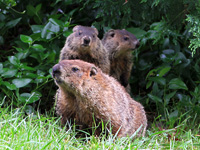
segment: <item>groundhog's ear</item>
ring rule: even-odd
[[[97,36],[99,34],[97,29],[95,27],[94,29]]]
[[[90,77],[94,76],[98,73],[97,68],[93,67],[91,67],[90,73]]]
[[[110,29],[110,30],[107,31],[109,32],[114,32],[114,29]]]
[[[112,29],[108,31],[108,35],[112,37],[116,36],[115,35],[115,31],[116,30]]]
[[[73,28],[73,32],[79,31],[78,30],[78,29],[80,26],[81,25],[77,25]]]

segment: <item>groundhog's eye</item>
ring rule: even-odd
[[[77,72],[79,69],[75,67],[73,67],[72,70],[73,72]]]
[[[93,33],[92,37],[95,38],[95,35]]]
[[[130,39],[128,37],[124,37],[125,42],[126,41]]]
[[[111,33],[110,36],[113,37],[114,37],[115,33]]]

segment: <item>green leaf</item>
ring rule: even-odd
[[[9,56],[8,59],[10,62],[10,63],[14,65],[18,65],[19,64],[19,60],[14,56]]]
[[[136,36],[136,37],[140,39],[142,37],[146,34],[146,31],[143,30],[139,28],[127,28],[126,30],[130,32]]]
[[[4,64],[0,63],[0,74],[3,73],[3,65]]]
[[[29,53],[23,53],[25,52],[21,53],[23,52],[19,52],[15,55],[18,60],[20,60],[26,58],[28,54]],[[20,62],[21,61],[19,61],[19,62]],[[21,64],[20,63],[20,65],[21,65]]]
[[[41,33],[44,27],[43,25],[32,25],[31,28],[34,34],[35,33]]]
[[[12,28],[16,26],[22,18],[20,16],[20,18],[7,22],[5,26],[8,28]]]
[[[163,54],[169,55],[170,54],[174,54],[176,52],[172,49],[165,49],[167,50],[163,50]],[[168,43],[168,45],[169,45],[169,44]]]
[[[55,61],[56,57],[56,53],[55,52],[51,52],[50,54],[49,52],[47,56],[46,54],[47,58],[47,62],[48,64],[56,62]],[[42,54],[41,57],[42,59]]]
[[[34,58],[39,62],[37,63],[42,63],[43,59],[44,60],[42,56],[42,60],[39,54],[35,53],[34,53],[29,56],[33,58]],[[45,55],[43,54],[42,54],[43,56]]]
[[[34,16],[36,11],[36,10],[32,5],[28,5],[26,8],[27,10],[27,14],[30,16]]]
[[[0,22],[0,29],[1,29],[5,26],[5,22]]]
[[[50,31],[51,22],[50,24],[50,22],[46,24],[42,31],[41,36],[43,38],[47,39],[51,39],[53,32]]]
[[[154,101],[157,102],[161,102],[162,104],[162,99],[154,95],[150,94],[148,94],[148,97]]]
[[[164,68],[160,70],[159,75],[159,77],[163,77],[165,74],[171,70],[171,67],[164,67]]]
[[[16,47],[12,46],[19,52],[23,52],[23,49],[21,48]]]
[[[172,79],[169,83],[169,89],[176,89],[174,90],[181,89],[188,90],[187,86],[186,85],[182,80],[178,78],[176,78]]]
[[[148,61],[144,59],[140,59],[139,62],[140,71],[141,70],[145,70],[151,66],[151,64],[147,62]]]
[[[8,83],[10,82],[5,81],[1,83],[6,86],[9,90],[16,90],[16,86],[13,84]]]
[[[40,52],[45,50],[46,48],[45,49],[42,45],[38,44],[34,44],[32,47],[33,49]]]
[[[52,75],[52,68],[49,69],[49,74]]]
[[[57,33],[60,31],[60,26],[58,25],[56,25],[50,22],[48,22],[43,29],[41,35],[42,38],[51,39],[52,34]],[[51,20],[50,18],[49,20]]]
[[[6,18],[5,14],[4,16],[2,12],[0,15],[0,20],[1,22],[5,21]]]
[[[36,69],[32,67],[30,67],[25,64],[21,64],[21,66],[20,67],[25,70],[28,70],[30,72],[31,71],[35,71]]]
[[[30,115],[33,114],[37,113],[36,112],[34,108],[32,108],[34,107],[30,105],[26,105],[24,108],[24,112],[25,110],[26,114]],[[32,115],[33,116],[35,115]]]
[[[174,92],[167,94],[164,96],[165,101],[167,105],[168,105],[171,98],[175,95],[177,91],[174,91]]]
[[[31,37],[26,35],[20,35],[21,42],[22,41],[25,43],[32,44],[33,41]]]
[[[32,93],[24,93],[20,94],[19,101],[21,103],[26,104],[30,104],[35,102],[40,99],[40,98],[42,95],[42,94],[38,92],[34,92]]]
[[[65,25],[63,26],[68,28],[70,26],[70,22],[68,21],[67,21],[63,24]]]
[[[177,52],[176,54],[175,51],[171,49],[165,49],[167,50],[163,50],[162,54],[160,55],[160,59],[164,62],[169,63],[173,63],[173,62],[177,56]]]
[[[140,4],[141,3],[146,3],[148,1],[146,0],[141,0]]]
[[[153,69],[150,71],[149,72],[146,77],[146,79],[150,76],[155,76],[155,75],[158,70],[159,69]]]
[[[185,104],[189,104],[190,106],[191,102],[191,99],[189,95],[181,94],[183,93],[178,93],[177,95],[178,99],[184,103]]]
[[[146,85],[146,89],[147,89],[152,85],[152,81],[148,81]]]
[[[176,118],[178,115],[178,110],[173,111],[175,112],[170,113],[169,118],[171,119],[172,118]]]
[[[20,88],[25,86],[29,84],[32,80],[32,79],[27,78],[24,78],[20,79],[16,79],[12,80],[12,83],[15,84],[17,88]]]
[[[58,25],[54,25],[52,22],[49,29],[51,32],[58,33],[60,30],[60,26]]]
[[[36,9],[36,13],[37,13],[41,10],[42,4],[41,3],[37,5],[35,11]]]
[[[3,71],[2,76],[6,78],[10,78],[15,76],[18,70],[17,69],[3,68]]]
[[[191,63],[190,59],[187,59],[183,53],[181,52],[176,53],[178,54],[175,59],[175,61],[173,65],[176,66],[174,65],[178,65],[178,69],[182,69],[181,70],[185,68]]]
[[[0,45],[3,45],[4,44],[4,40],[3,36],[0,36]]]
[[[63,27],[64,26],[64,22],[61,21],[53,18],[50,18],[49,21],[54,24],[54,25]]]
[[[63,35],[64,37],[68,37],[72,32],[72,31],[67,29],[65,30],[65,27],[63,31]],[[65,30],[65,31],[64,31]]]
[[[30,37],[34,40],[32,41],[39,41],[37,42],[42,41],[41,34],[42,33],[34,33],[30,35],[32,36]]]
[[[151,81],[157,82],[159,84],[164,86],[166,83],[166,79],[162,77],[149,77],[148,79]]]
[[[37,78],[38,76],[38,75],[33,73],[27,72],[26,75],[26,77],[31,78]]]

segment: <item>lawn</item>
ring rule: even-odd
[[[60,118],[52,117],[52,114],[29,113],[24,113],[23,108],[19,109],[19,108],[6,107],[8,108],[0,108],[0,149],[31,149],[35,150],[40,149],[91,149],[156,149],[200,149],[200,125],[196,124],[195,117],[188,117],[182,121],[182,118],[176,119],[171,119],[171,121],[163,120],[160,118],[156,120],[150,124],[145,137],[135,138],[133,141],[132,137],[117,138],[113,135],[103,136],[97,137],[93,135],[86,134],[82,137],[78,137],[74,126],[68,126],[68,129],[61,127],[60,122]],[[179,123],[175,125],[174,121]]]

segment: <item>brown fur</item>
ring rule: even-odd
[[[113,127],[111,132],[115,135],[119,129],[117,137],[130,136],[142,126],[141,130],[139,131],[139,135],[144,135],[146,130],[147,122],[145,112],[141,104],[133,100],[125,90],[114,78],[109,76],[105,74],[98,68],[94,65],[80,60],[63,60],[54,66],[52,74],[54,78],[55,82],[58,86],[60,91],[58,95],[58,99],[57,103],[59,110],[59,112],[63,119],[66,120],[70,117],[74,119],[81,124],[87,125],[91,128],[94,121],[93,116],[96,121],[103,121],[105,125],[105,123],[110,121],[110,122]],[[65,104],[67,104],[67,108],[65,108]]]
[[[134,35],[127,31],[123,29],[124,30],[110,30],[106,33],[105,34],[102,40],[102,42],[105,48],[108,50],[111,67],[110,70],[110,75],[112,76],[120,82],[124,87],[128,88],[129,86],[129,84],[128,83],[132,68],[133,64],[133,62],[132,51],[138,47],[139,46],[139,42]]]
[[[98,32],[96,28],[88,27],[78,25],[73,28],[73,33],[67,37],[66,42],[60,54],[60,61],[66,59],[70,60],[73,59],[79,59],[87,62],[92,63],[101,68],[103,72],[109,74],[110,68],[110,63],[108,53],[107,51],[102,44],[100,39],[96,36],[98,36]],[[85,43],[85,40],[89,40],[89,43]]]

